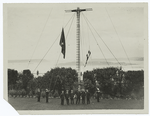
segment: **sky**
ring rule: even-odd
[[[81,34],[80,38],[81,44],[81,71],[90,70],[94,68],[117,67],[122,66],[123,70],[139,70],[144,69],[144,8],[137,5],[132,4],[128,5],[124,5],[118,4],[119,5],[105,4],[74,4],[56,4],[17,4],[19,5],[12,4],[8,5],[7,9],[8,10],[4,12],[6,20],[4,25],[7,27],[7,36],[3,39],[8,39],[5,43],[7,46],[7,50],[8,68],[14,69],[20,71],[26,69],[30,69],[32,73],[36,73],[37,69],[40,73],[44,73],[52,68],[59,67],[71,67],[76,70],[76,14],[71,12],[66,14],[65,10],[72,10],[78,7],[83,8],[91,8],[94,10],[90,11],[82,12],[80,16],[80,30]],[[61,48],[59,44],[60,39],[61,31],[64,26],[65,37],[66,41],[66,57],[64,60],[61,52]],[[91,55],[85,68],[84,66],[88,50],[91,50]],[[90,24],[87,24],[84,15],[89,20]],[[92,23],[93,28],[88,26]],[[121,65],[118,64],[117,60],[119,61]],[[106,63],[105,57],[108,61]],[[67,21],[71,18],[70,22]],[[41,59],[43,59],[40,64]],[[103,40],[105,43],[104,45]],[[47,53],[45,57],[44,56]]]

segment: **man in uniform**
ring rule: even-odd
[[[88,90],[87,91],[86,95],[87,97],[87,104],[90,104],[90,94]]]
[[[64,92],[63,90],[60,96],[61,100],[61,105],[64,105],[64,99],[65,97]]]
[[[80,104],[80,98],[81,94],[79,90],[78,89],[76,96],[77,97],[76,100],[76,104]]]
[[[74,104],[74,95],[73,90],[71,90],[70,99],[71,100],[71,104]]]
[[[97,88],[97,102],[99,102],[100,92],[99,88]]]
[[[37,101],[40,102],[40,89],[38,87],[37,91],[37,95],[38,99]]]
[[[85,104],[85,91],[83,89],[82,94],[82,104]]]
[[[49,91],[50,90],[46,89],[46,103],[48,103],[48,97]]]
[[[67,89],[66,92],[65,96],[67,105],[69,105],[69,93]]]

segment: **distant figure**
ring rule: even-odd
[[[99,88],[97,91],[97,102],[99,102],[100,92]]]
[[[88,90],[87,91],[86,95],[87,97],[87,104],[90,104],[90,94]]]
[[[82,92],[82,104],[85,104],[85,97],[86,95],[84,89]]]
[[[70,99],[71,100],[71,104],[74,104],[74,95],[73,90],[71,90]]]
[[[61,105],[64,105],[64,99],[65,97],[64,92],[63,90],[60,96],[61,100]]]
[[[48,103],[48,97],[49,91],[50,90],[46,89],[46,103]]]
[[[99,102],[100,92],[99,88],[98,87],[97,94],[97,102]]]
[[[77,96],[76,100],[76,104],[80,104],[80,98],[81,94],[79,90],[78,89],[76,96]]]
[[[69,105],[69,93],[67,89],[66,92],[65,96],[67,105]]]
[[[37,91],[37,95],[38,99],[37,101],[40,102],[40,89],[38,87]]]

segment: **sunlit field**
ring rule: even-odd
[[[60,99],[58,98],[51,98],[49,99],[49,103],[46,103],[46,99],[42,97],[40,102],[37,102],[37,98],[14,98],[10,97],[9,96],[8,101],[16,110],[76,110],[96,109],[115,109],[143,109],[144,107],[144,100],[137,100],[129,99],[131,100],[119,99],[101,99],[100,102],[97,102],[96,99],[91,98],[91,104],[82,104],[80,100],[80,104],[76,105],[77,104],[71,105],[73,104],[66,105],[66,100],[64,106],[60,105]],[[76,102],[76,99],[75,100]]]

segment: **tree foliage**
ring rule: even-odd
[[[121,68],[109,67],[110,68],[105,68],[99,69],[99,68],[84,72],[83,76],[83,80],[84,88],[89,90],[90,94],[94,94],[96,91],[98,87],[103,95],[108,95],[112,97],[120,97],[133,96],[137,98],[140,98],[144,96],[144,72],[143,70],[137,71],[130,71],[124,72]],[[39,76],[35,79],[34,77],[30,70],[24,70],[23,72],[19,73],[15,70],[8,69],[8,81],[9,89],[23,90],[21,89],[23,89],[28,93],[34,94],[37,88],[39,88],[44,91],[47,87],[53,95],[56,91],[60,96],[61,91],[64,90],[70,90],[72,89],[76,91],[78,87],[78,81],[77,74],[76,70],[75,70],[71,68],[63,68],[65,67],[60,68],[58,67],[46,72],[43,76]]]
[[[8,88],[10,89],[14,89],[16,82],[17,84],[18,75],[18,71],[13,69],[8,69]]]
[[[33,79],[34,75],[33,77],[33,73],[32,75],[30,70],[23,70],[23,74],[22,72],[20,79],[21,77],[23,89],[25,89],[27,91],[28,82],[32,79]]]
[[[64,90],[69,89],[67,90],[73,89],[73,86],[74,84],[77,80],[77,74],[76,70],[74,70],[70,68],[66,68],[62,67],[64,68],[57,68],[51,69],[51,71],[49,73],[50,86],[50,90],[53,90],[53,92],[56,90],[58,90],[59,95],[60,93],[62,90],[62,89]]]

